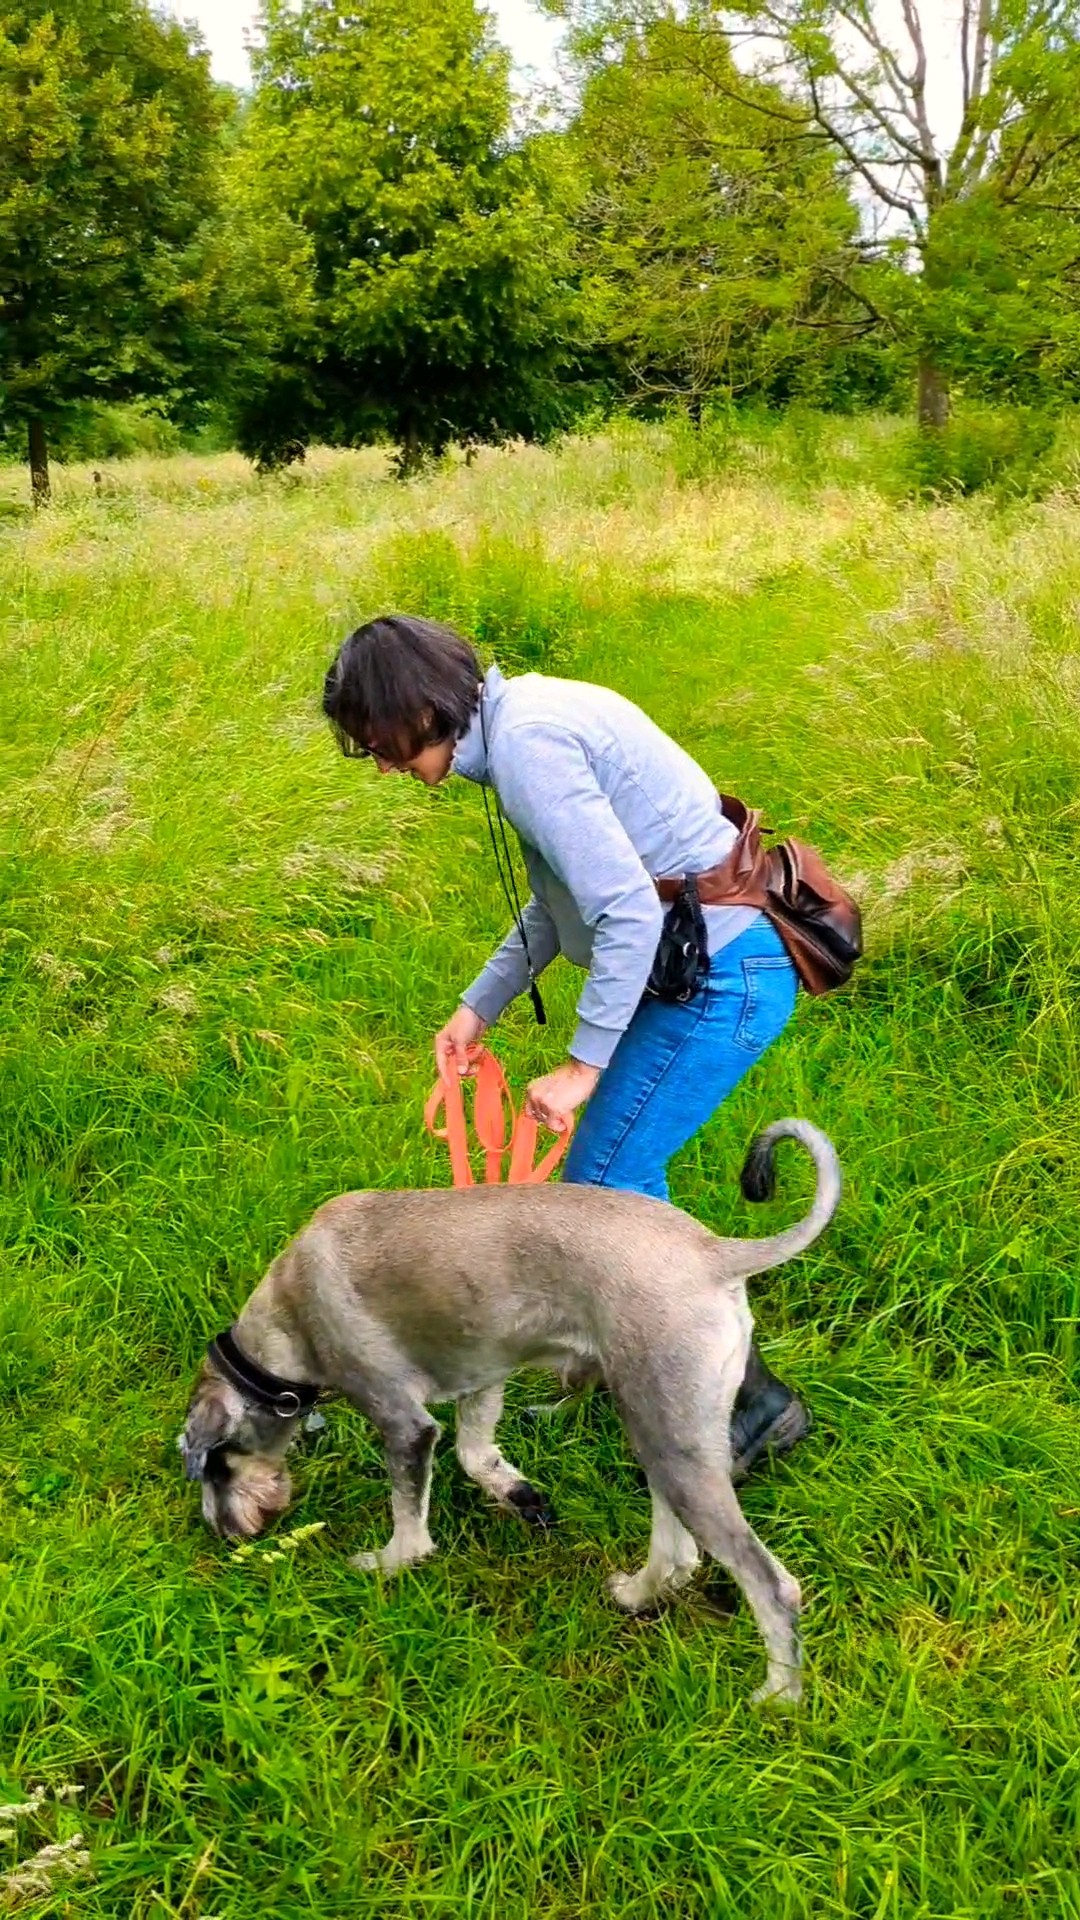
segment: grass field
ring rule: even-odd
[[[106,476],[60,472],[54,511],[0,528],[2,1283],[0,1290],[0,1801],[45,1796],[0,1826],[0,1908],[56,1915],[264,1920],[343,1915],[640,1920],[969,1920],[994,1915],[1080,1916],[1076,1571],[1080,908],[1080,506],[1064,491],[1027,507],[906,506],[873,485],[875,453],[836,430],[821,462],[749,448],[733,472],[697,483],[660,432],[484,458],[404,489],[387,481],[381,455],[318,455],[294,482],[257,483],[233,457],[129,463]],[[349,1570],[346,1555],[386,1536],[388,1498],[371,1432],[342,1407],[299,1459],[292,1526],[324,1529],[239,1556],[206,1535],[174,1449],[199,1351],[318,1202],[344,1187],[445,1183],[448,1170],[420,1127],[434,1032],[504,921],[475,790],[426,791],[337,758],[317,714],[321,673],[348,622],[390,604],[457,620],[509,669],[535,665],[617,685],[679,736],[722,784],[816,841],[864,898],[871,951],[851,992],[812,1004],[678,1167],[675,1197],[720,1231],[767,1232],[805,1204],[808,1176],[793,1153],[776,1203],[751,1215],[735,1178],[753,1128],[789,1111],[814,1119],[836,1140],[849,1184],[838,1221],[809,1257],[757,1283],[752,1298],[766,1353],[812,1402],[817,1430],[793,1460],[746,1489],[752,1523],[804,1584],[807,1697],[790,1719],[747,1708],[762,1662],[754,1624],[704,1583],[651,1622],[627,1623],[605,1597],[604,1573],[643,1554],[648,1504],[610,1408],[596,1401],[549,1433],[520,1417],[535,1380],[511,1395],[506,1448],[555,1501],[561,1527],[539,1539],[487,1507],[442,1444],[432,1505],[440,1557],[393,1585]],[[548,1034],[512,1013],[497,1044],[516,1085],[560,1057],[575,1000],[570,973],[553,982]],[[60,1854],[45,1893],[14,1868],[79,1830],[89,1862]]]

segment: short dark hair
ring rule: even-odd
[[[464,735],[478,704],[482,670],[473,647],[452,629],[424,619],[394,614],[378,617],[359,627],[344,641],[325,678],[322,708],[345,752],[385,749],[388,758],[410,758],[426,746]]]

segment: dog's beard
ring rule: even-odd
[[[208,1525],[224,1538],[249,1540],[260,1534],[269,1522],[286,1508],[292,1495],[288,1470],[281,1464],[262,1457],[232,1453],[222,1450],[226,1457],[204,1478],[202,1498],[203,1515]]]

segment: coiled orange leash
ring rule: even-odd
[[[473,1127],[485,1158],[484,1178],[486,1184],[539,1184],[548,1179],[567,1150],[574,1129],[571,1123],[538,1162],[534,1164],[539,1123],[525,1112],[517,1115],[501,1064],[487,1048],[476,1046],[467,1049],[473,1072],[463,1077],[450,1060],[428,1099],[424,1112],[425,1124],[434,1137],[447,1143],[454,1187],[475,1185],[470,1156],[463,1087],[466,1078],[474,1088]],[[441,1110],[444,1114],[445,1126],[436,1125]]]

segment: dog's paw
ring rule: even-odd
[[[527,1481],[521,1480],[509,1489],[504,1496],[504,1503],[529,1525],[539,1529],[548,1529],[556,1525],[556,1514],[544,1495]]]
[[[436,1551],[432,1541],[425,1547],[411,1550],[406,1553],[394,1549],[392,1543],[382,1550],[359,1552],[351,1557],[348,1564],[355,1569],[365,1572],[377,1571],[389,1575],[420,1563]]]
[[[693,1561],[680,1562],[674,1567],[668,1577],[665,1590],[670,1593],[678,1592],[688,1585],[694,1578],[700,1562],[696,1557]]]
[[[768,1676],[763,1684],[753,1691],[750,1705],[775,1707],[779,1709],[792,1709],[800,1703],[802,1692],[802,1679],[799,1670],[785,1668]]]
[[[357,1553],[350,1557],[348,1564],[357,1571],[368,1572],[382,1570],[382,1554],[378,1551],[366,1551]]]
[[[658,1594],[652,1582],[646,1582],[640,1574],[633,1575],[625,1572],[615,1572],[608,1577],[607,1586],[609,1593],[617,1605],[627,1613],[636,1614],[651,1611],[657,1606]]]

